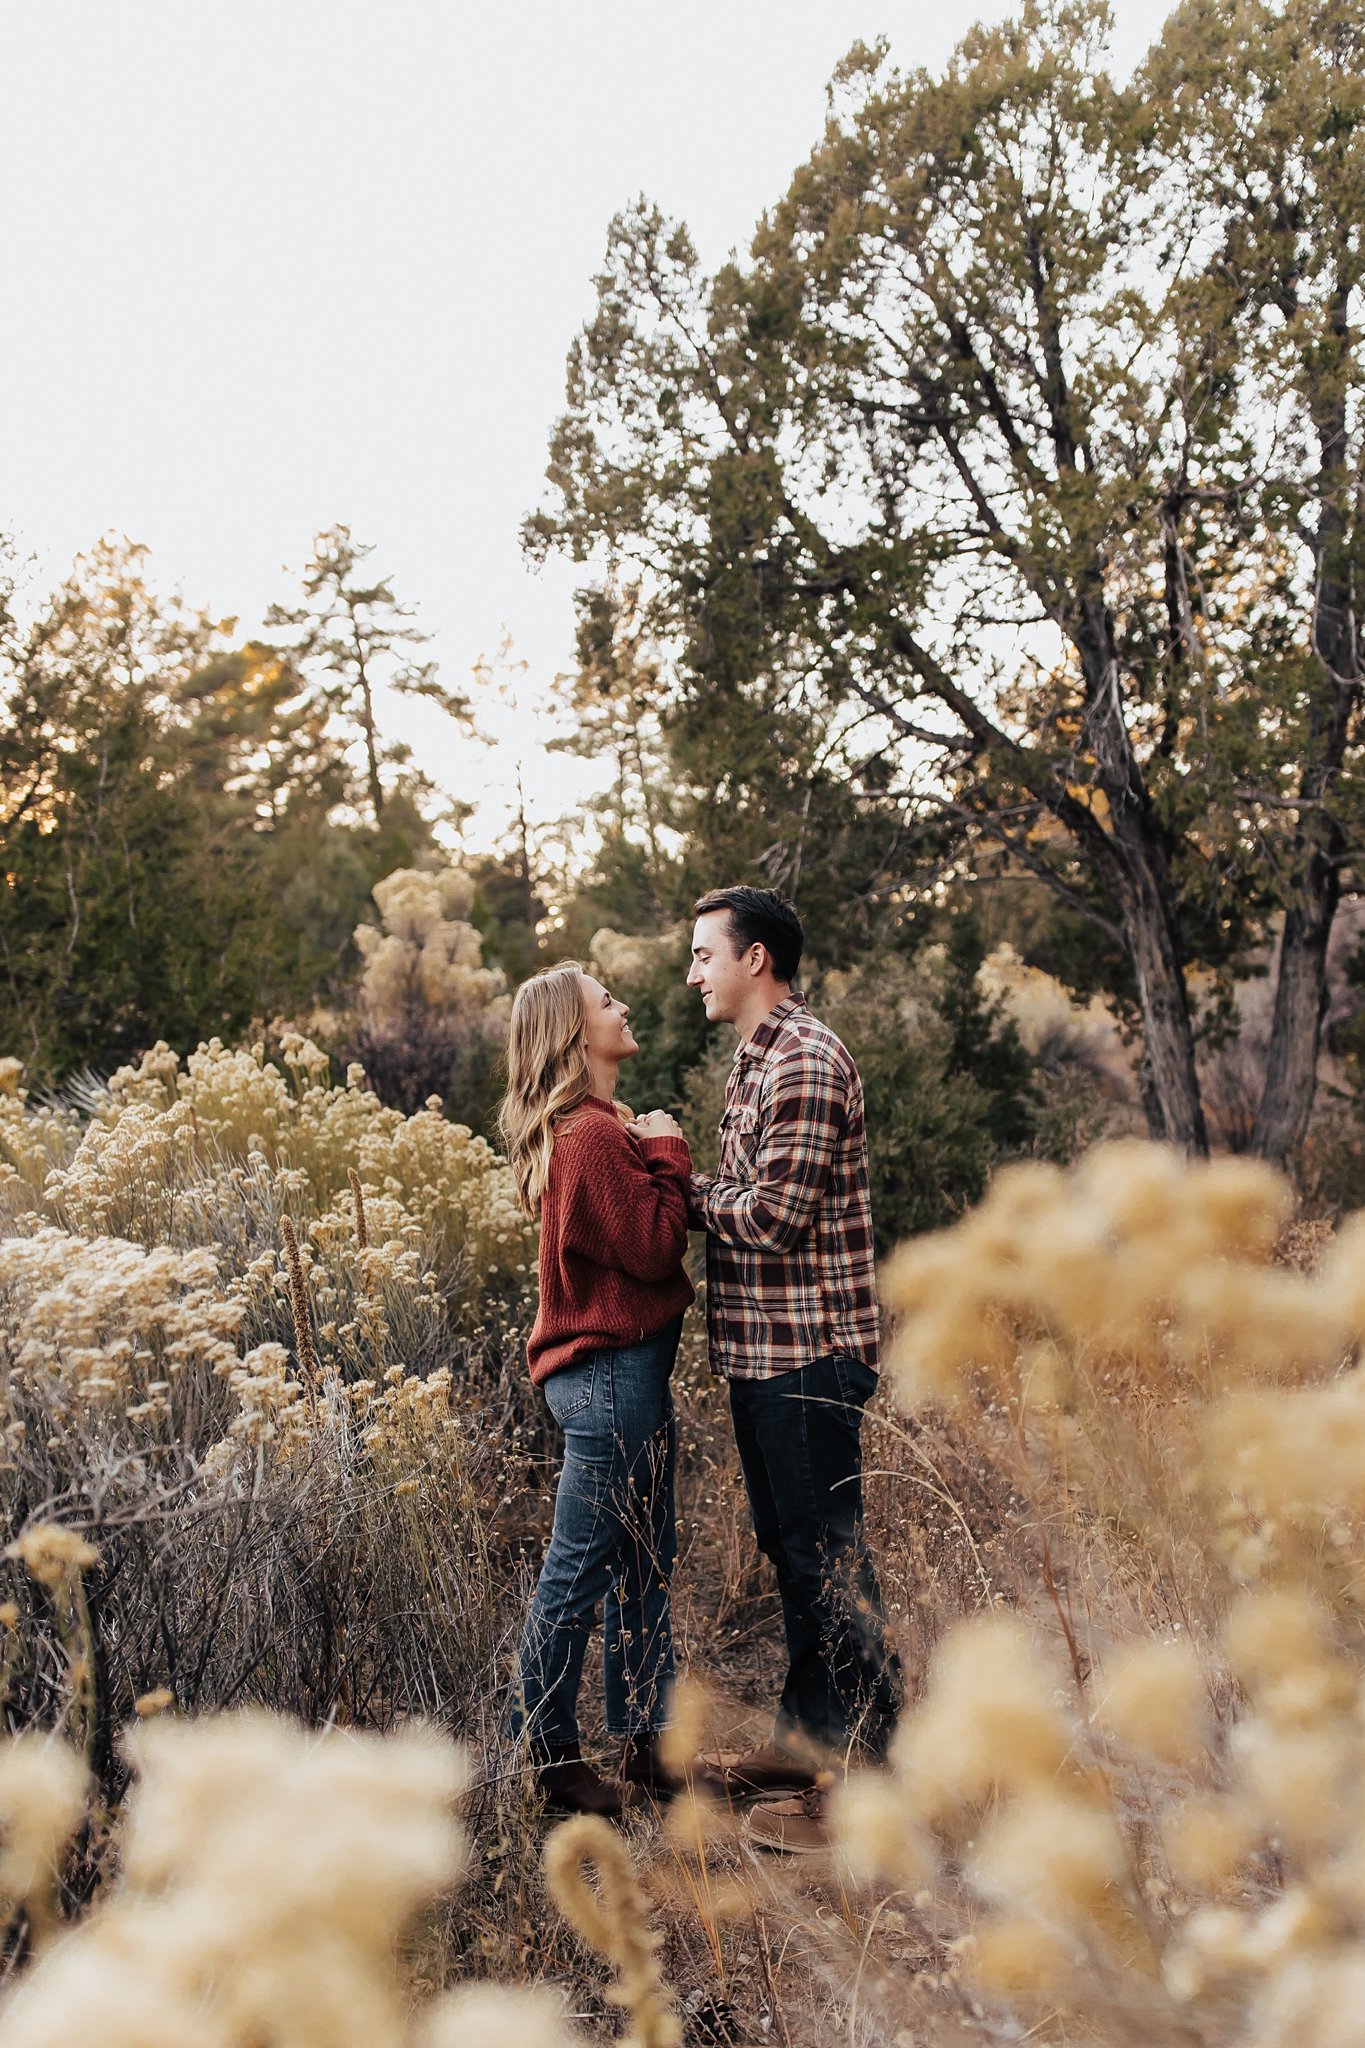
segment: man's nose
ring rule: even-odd
[[[699,966],[694,962],[689,969],[686,980],[686,985],[691,986],[699,985],[700,979],[700,973]]]

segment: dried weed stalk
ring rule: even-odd
[[[626,1846],[611,1825],[596,1815],[581,1815],[562,1823],[551,1832],[545,1847],[545,1876],[552,1898],[583,1940],[616,1966],[619,1985],[608,1995],[631,2014],[631,2027],[622,2048],[680,2048],[682,2034],[659,1963],[660,1938],[651,1925],[648,1902]],[[588,1872],[596,1871],[598,1886],[592,1884]]]

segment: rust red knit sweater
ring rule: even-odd
[[[557,1131],[541,1211],[538,1314],[527,1346],[531,1377],[537,1383],[593,1350],[639,1343],[658,1333],[693,1300],[693,1290],[682,1265],[688,1230],[686,1195],[692,1163],[686,1141],[667,1137],[643,1137],[626,1129],[609,1103],[591,1096]]]

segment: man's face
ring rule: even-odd
[[[730,911],[722,909],[706,913],[697,919],[694,929],[691,964],[686,985],[700,990],[706,1015],[709,1021],[734,1022],[739,1017],[742,1005],[754,982],[748,970],[748,954],[738,958],[731,935]]]

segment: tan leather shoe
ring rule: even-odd
[[[814,1789],[818,1782],[816,1770],[769,1743],[741,1753],[726,1753],[698,1758],[698,1766],[719,1778],[727,1798],[734,1804],[745,1804],[783,1793],[799,1793]]]
[[[825,1852],[831,1847],[827,1816],[828,1789],[822,1783],[788,1800],[758,1804],[752,1807],[745,1822],[743,1839],[748,1845],[771,1852],[799,1855]]]

